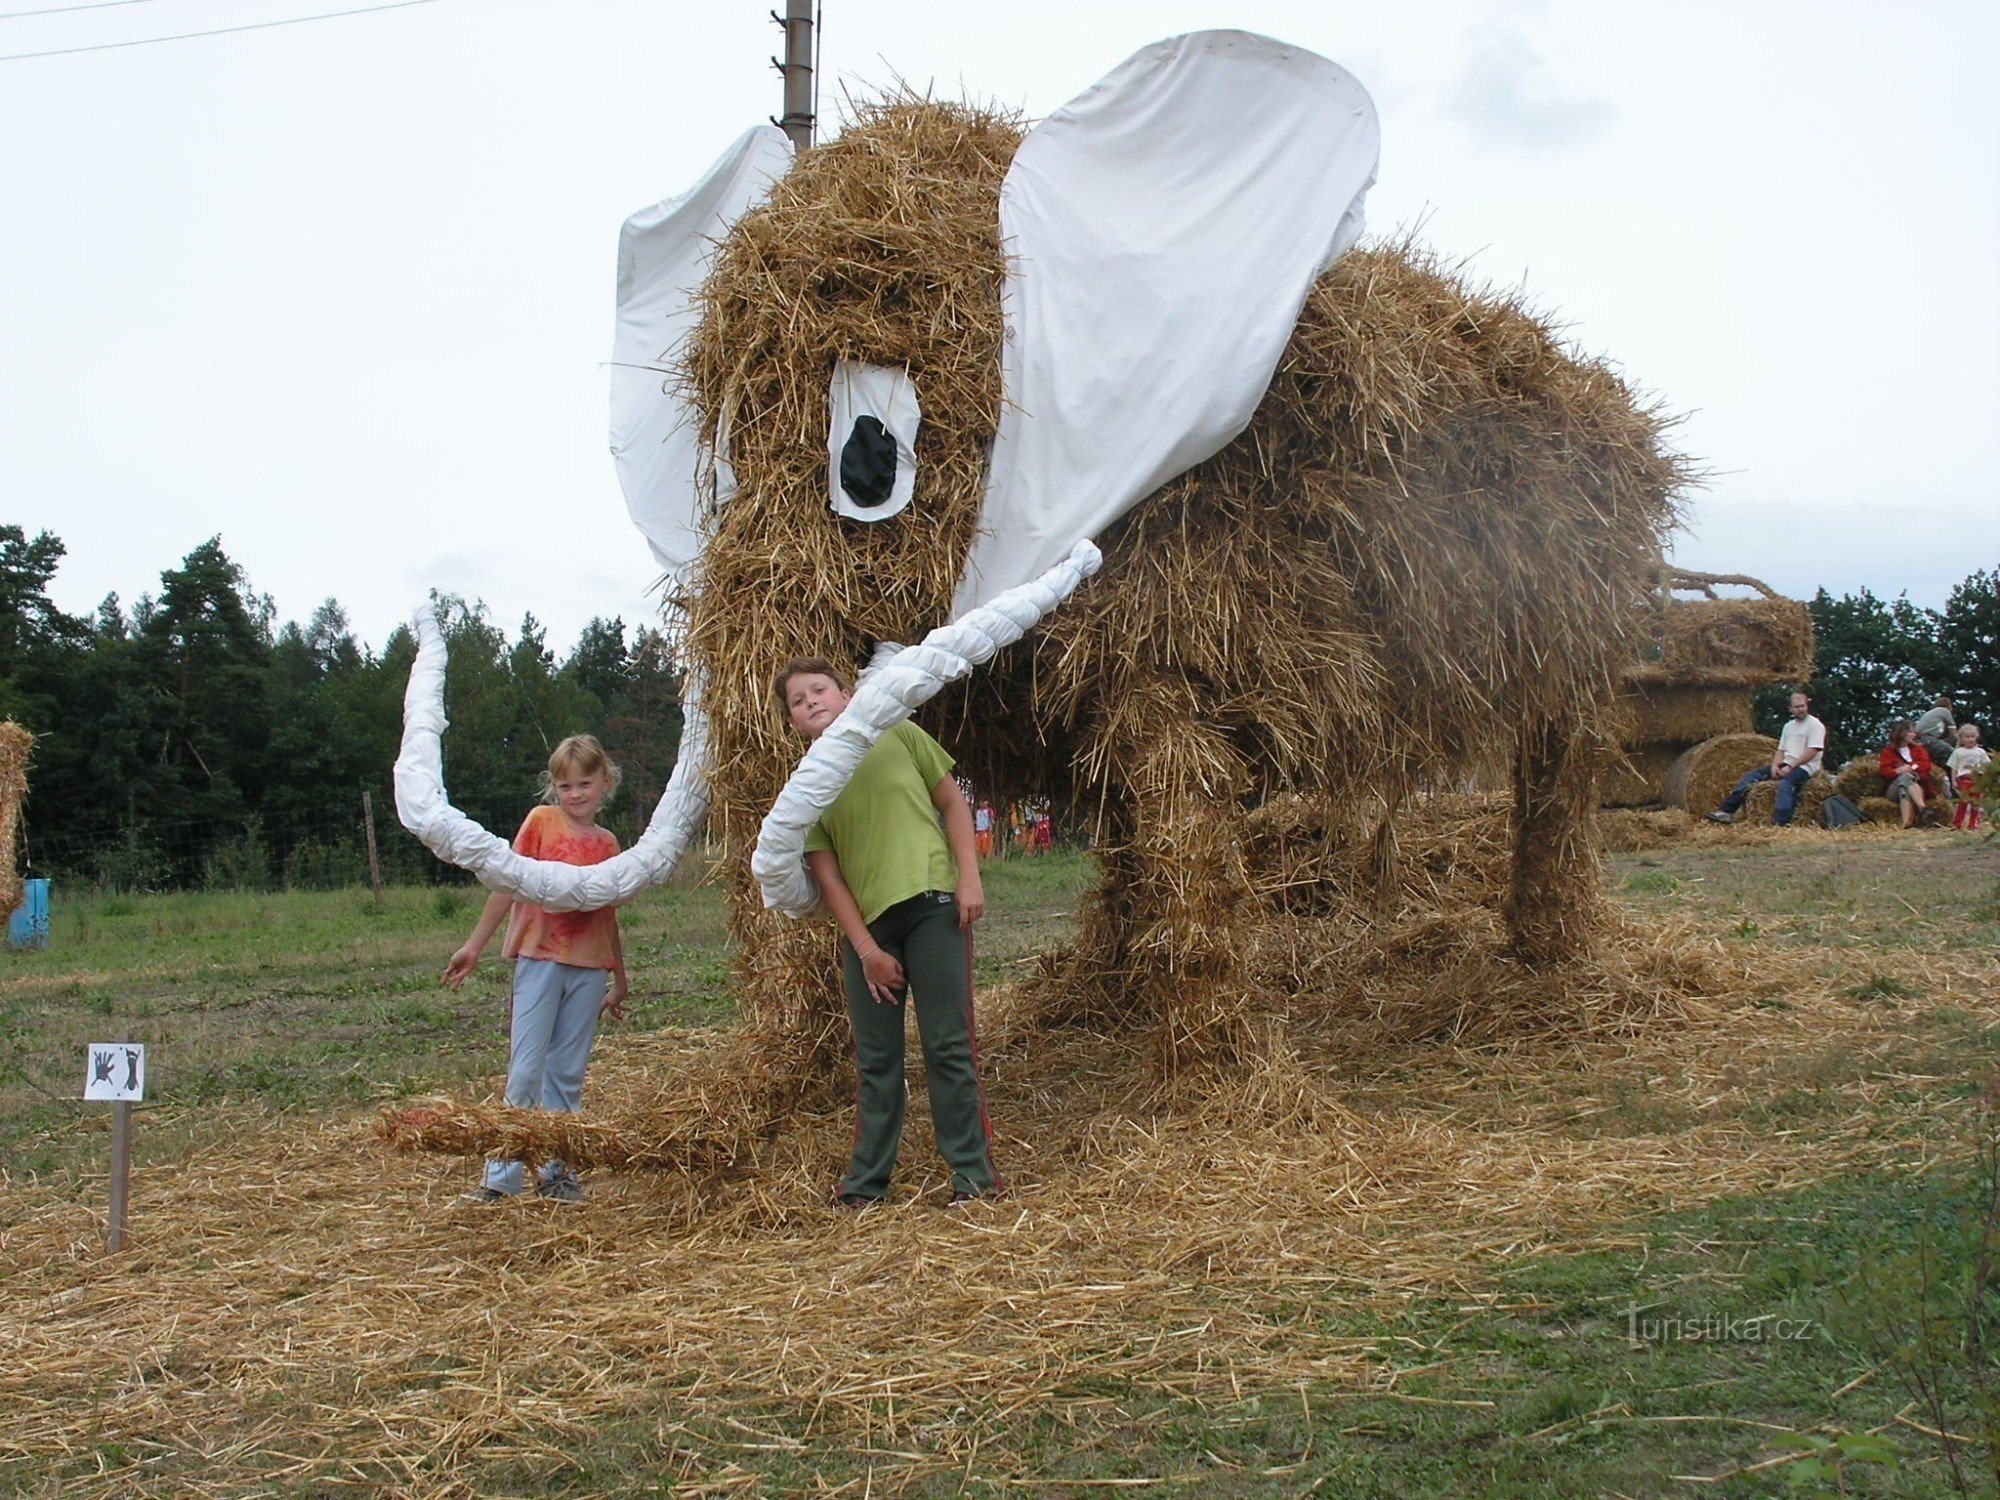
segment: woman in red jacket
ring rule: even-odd
[[[1884,795],[1898,804],[1902,827],[1906,829],[1924,813],[1927,797],[1937,795],[1933,767],[1928,751],[1917,739],[1915,727],[1910,720],[1902,719],[1891,725],[1888,743],[1881,752],[1879,770],[1886,784]]]

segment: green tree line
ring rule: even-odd
[[[395,824],[391,777],[414,638],[400,627],[376,651],[356,639],[338,602],[328,598],[304,624],[283,623],[215,538],[203,542],[128,607],[112,594],[89,619],[65,615],[46,592],[66,550],[57,535],[0,523],[0,710],[38,735],[25,818],[26,853],[38,871],[118,888],[343,884],[365,878],[362,795],[371,797],[384,876],[397,880],[456,880]],[[531,800],[550,747],[568,732],[596,732],[625,771],[625,786],[606,818],[626,843],[636,836],[671,770],[680,735],[679,683],[670,642],[657,629],[594,618],[560,662],[531,614],[511,642],[476,600],[441,599],[448,646],[446,773],[453,802],[491,829],[509,834]],[[1993,740],[2000,708],[2000,567],[1969,575],[1938,612],[1863,591],[1836,597],[1822,589],[1807,603],[1816,631],[1815,710],[1829,725],[1833,763],[1880,746],[1893,719],[1918,714],[1941,691]],[[1790,686],[1758,695],[1758,727],[1776,732]]]
[[[0,711],[37,735],[24,820],[25,854],[37,872],[118,888],[323,886],[366,879],[363,794],[369,794],[386,879],[459,880],[398,827],[390,773],[400,742],[402,699],[416,643],[402,626],[376,651],[357,639],[337,601],[325,600],[305,624],[283,623],[215,537],[202,543],[127,608],[114,593],[87,619],[64,614],[46,592],[66,550],[57,535],[0,523]],[[571,732],[597,733],[624,771],[624,787],[606,819],[627,843],[638,833],[672,767],[680,736],[679,684],[670,642],[656,629],[593,618],[568,656],[558,661],[532,614],[511,642],[477,601],[441,598],[448,649],[446,779],[454,803],[504,837],[519,824],[553,744]]]
[[[1836,767],[1855,755],[1873,753],[1886,743],[1888,726],[1899,718],[1917,718],[1939,694],[1951,698],[1958,722],[1979,724],[1983,743],[1992,749],[2000,728],[2000,568],[1975,571],[1952,589],[1942,610],[1923,609],[1903,597],[1885,601],[1866,589],[1836,597],[1821,588],[1807,604],[1815,630],[1815,664],[1812,682],[1799,685],[1812,697],[1814,713],[1828,726],[1828,763]],[[1790,685],[1759,693],[1756,705],[1757,728],[1774,736],[1786,717]]]

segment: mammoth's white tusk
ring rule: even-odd
[[[805,836],[848,783],[862,759],[884,734],[952,681],[962,677],[1029,632],[1102,564],[1100,549],[1085,538],[1056,566],[929,633],[922,642],[905,648],[869,671],[844,711],[809,748],[764,819],[751,863],[766,905],[798,918],[816,906],[819,894],[802,860]]]
[[[699,677],[690,672],[683,690],[684,725],[676,765],[645,831],[631,848],[600,864],[584,866],[525,858],[448,802],[442,775],[441,736],[447,725],[444,709],[446,643],[433,611],[421,608],[414,621],[418,647],[405,697],[403,739],[394,772],[397,813],[401,823],[441,859],[473,872],[483,884],[553,911],[592,910],[617,905],[670,877],[708,810],[707,721],[701,705]]]

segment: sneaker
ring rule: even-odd
[[[461,1204],[475,1206],[485,1206],[507,1201],[512,1195],[483,1185],[460,1196],[456,1201]]]
[[[851,1192],[846,1192],[838,1194],[834,1201],[834,1206],[842,1212],[857,1213],[879,1205],[882,1200]]]
[[[1733,824],[1733,814],[1714,809],[1705,815],[1707,821],[1725,826]]]
[[[580,1182],[573,1174],[565,1173],[555,1178],[538,1182],[535,1191],[537,1196],[550,1201],[573,1204],[583,1202],[586,1195]]]
[[[982,1195],[964,1190],[954,1190],[945,1206],[948,1209],[958,1209],[975,1203],[981,1200]]]

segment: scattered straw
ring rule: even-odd
[[[1839,1172],[1905,1160],[1937,1128],[1938,1079],[1908,1053],[1910,1015],[1848,994],[1879,969],[2000,1025],[1982,954],[1858,954],[1719,942],[1685,926],[1615,922],[1606,957],[1583,969],[1511,978],[1492,924],[1475,941],[1406,913],[1389,920],[1349,966],[1414,954],[1357,989],[1319,987],[1293,1033],[1300,1069],[1211,1091],[1202,1110],[1166,1111],[1130,1069],[1125,1037],[1077,1031],[1051,1043],[1019,989],[994,997],[989,1081],[1007,1197],[951,1215],[916,1075],[903,1186],[887,1207],[850,1218],[824,1206],[849,1142],[846,1110],[796,1111],[733,1173],[593,1172],[586,1205],[454,1206],[476,1179],[471,1165],[382,1154],[363,1119],[226,1118],[180,1163],[151,1161],[143,1116],[130,1253],[103,1258],[95,1189],[13,1182],[0,1204],[0,1478],[31,1488],[54,1473],[75,1496],[239,1494],[258,1483],[302,1491],[352,1485],[415,1498],[514,1490],[617,1433],[682,1494],[768,1488],[764,1467],[810,1445],[869,1458],[877,1494],[920,1480],[1031,1478],[1033,1457],[1015,1442],[1027,1419],[1102,1425],[1110,1391],[1213,1410],[1287,1390],[1392,1392],[1408,1351],[1304,1311],[1392,1312],[1413,1295],[1479,1295],[1494,1271],[1526,1257],[1631,1245],[1628,1216],[1736,1195],[1780,1193]],[[591,1116],[626,1128],[656,1106],[664,1081],[694,1090],[714,1075],[727,1038],[698,1033],[606,1038],[588,1085]],[[1443,988],[1534,987],[1557,1028],[1506,1033]],[[1470,825],[1404,856],[1429,870],[1483,857],[1491,836]],[[1811,1130],[1774,1130],[1762,1112],[1771,1097],[1800,1086],[1821,1102]],[[1461,1041],[1383,1043],[1372,1007],[1418,1031],[1442,1019]]]

